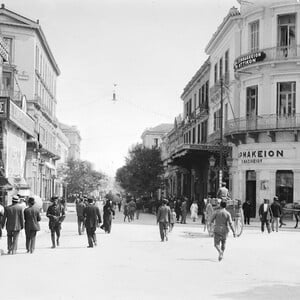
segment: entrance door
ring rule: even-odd
[[[256,172],[251,170],[246,172],[246,199],[244,200],[250,200],[251,205],[252,209],[250,218],[255,218],[256,216]]]

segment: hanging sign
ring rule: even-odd
[[[234,66],[234,70],[236,71],[241,68],[264,60],[266,56],[265,52],[261,51],[257,52],[256,52],[242,56],[241,56],[235,60]]]

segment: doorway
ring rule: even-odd
[[[256,172],[252,170],[248,170],[250,171],[246,171],[246,201],[249,200],[251,204],[251,213],[250,217],[253,218],[257,217],[256,216]]]

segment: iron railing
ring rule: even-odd
[[[11,89],[0,89],[0,96],[5,97],[9,97],[11,100],[16,101],[21,101],[21,96],[22,96],[20,91],[15,91]]]
[[[238,118],[230,120],[225,123],[225,127],[224,134],[227,135],[247,131],[275,130],[286,130],[291,129],[300,128],[300,114],[281,115],[273,114],[264,114],[266,115],[261,115],[253,117],[246,117]]]

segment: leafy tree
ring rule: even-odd
[[[77,194],[88,194],[96,189],[100,184],[100,180],[105,178],[105,175],[93,169],[93,165],[88,161],[69,159],[66,165],[60,167],[58,171],[58,177],[63,178],[63,182],[67,185],[68,195]]]
[[[118,169],[116,173],[116,180],[125,191],[135,195],[142,195],[149,194],[156,192],[160,186],[161,182],[161,176],[163,172],[163,165],[160,154],[160,150],[156,148],[149,149],[144,147],[139,143],[130,150],[127,158],[126,159],[126,165]]]

